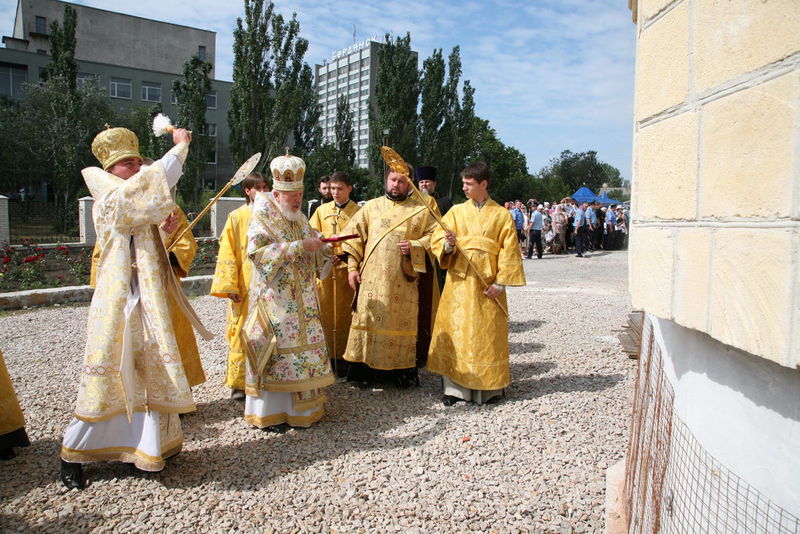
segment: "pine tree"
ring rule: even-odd
[[[245,18],[238,18],[234,36],[233,86],[230,95],[230,105],[228,117],[231,150],[235,165],[239,164],[257,152],[263,153],[259,169],[263,169],[273,157],[283,152],[283,148],[293,135],[299,135],[306,148],[309,129],[316,111],[308,108],[308,91],[313,90],[310,69],[303,61],[309,43],[299,36],[300,26],[295,14],[287,23],[281,15],[274,13],[274,3],[257,0],[244,0]],[[302,132],[296,129],[300,123],[304,124]]]
[[[178,111],[177,125],[193,132],[192,145],[183,167],[183,177],[178,183],[178,191],[187,207],[192,210],[198,208],[201,202],[203,190],[203,176],[208,160],[208,139],[204,134],[206,127],[207,96],[211,89],[211,82],[209,76],[211,64],[202,60],[197,56],[193,56],[184,63],[182,78],[173,81],[172,90],[176,98]]]
[[[355,159],[355,150],[353,144],[354,137],[353,122],[353,116],[346,97],[342,94],[337,101],[336,121],[334,129],[335,133],[336,167],[334,170],[341,170],[347,172],[351,172],[354,167]]]
[[[385,42],[380,48],[375,94],[375,106],[370,109],[369,118],[371,141],[368,151],[374,170],[383,169],[383,160],[379,151],[384,139],[384,130],[388,131],[388,143],[394,149],[409,163],[414,164],[417,160],[417,143],[418,116],[417,111],[420,91],[419,74],[417,66],[417,54],[411,50],[411,38],[408,32],[405,37],[397,37],[393,43],[389,34],[385,34]]]
[[[77,75],[78,69],[74,56],[76,44],[75,32],[77,21],[76,11],[69,4],[64,7],[64,16],[62,25],[56,20],[51,23],[49,39],[52,59],[47,66],[48,78],[59,77],[64,80],[71,94],[76,94]]]

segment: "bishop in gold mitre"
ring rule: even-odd
[[[100,253],[96,268],[95,289],[89,310],[86,347],[74,417],[66,429],[61,450],[61,481],[69,488],[83,488],[82,463],[113,460],[128,462],[145,471],[163,470],[165,459],[182,450],[183,437],[178,414],[193,411],[195,407],[174,330],[169,301],[174,298],[190,322],[207,339],[213,337],[202,325],[183,294],[171,270],[169,258],[158,226],[177,208],[169,190],[178,183],[191,139],[191,132],[178,128],[173,134],[174,146],[162,159],[144,167],[135,134],[124,128],[108,128],[95,137],[91,148],[103,168],[89,167],[81,172],[94,199],[93,216]]]
[[[333,265],[329,275],[316,281],[320,304],[321,317],[327,342],[328,350],[336,374],[341,377],[347,374],[347,361],[343,359],[349,333],[352,313],[351,307],[354,293],[348,282],[347,264],[339,258],[343,255],[341,243],[333,243]],[[342,234],[345,227],[361,207],[349,198],[353,188],[348,173],[341,171],[337,171],[330,175],[327,182],[334,201],[320,205],[311,216],[310,225],[326,238]]]

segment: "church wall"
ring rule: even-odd
[[[800,7],[796,0],[640,0],[631,2],[637,25],[632,202],[632,231],[630,239],[630,287],[633,306],[711,336],[719,342],[793,369],[800,367]]]

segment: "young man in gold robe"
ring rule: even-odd
[[[289,427],[309,427],[324,415],[324,388],[335,381],[329,361],[316,291],[316,280],[330,265],[330,247],[323,242],[301,211],[305,166],[303,159],[288,154],[272,159],[273,192],[256,194],[249,228],[247,253],[254,274],[249,289],[250,304],[242,335],[247,353],[245,391],[245,421],[260,429],[281,433]]]
[[[100,252],[96,272],[96,287],[89,310],[86,348],[74,418],[66,429],[61,449],[61,481],[69,488],[84,488],[82,463],[113,460],[131,463],[144,471],[161,471],[167,458],[181,451],[183,438],[178,414],[193,411],[195,407],[172,324],[169,298],[174,298],[194,327],[207,339],[213,337],[202,325],[186,299],[175,277],[171,276],[169,259],[158,226],[177,208],[169,191],[178,182],[191,138],[189,130],[177,129],[173,134],[174,148],[153,165],[143,166],[135,134],[124,128],[109,128],[96,136],[91,148],[103,168],[89,167],[81,172],[94,199],[93,216]]]
[[[347,362],[343,358],[350,329],[354,292],[348,283],[347,264],[338,257],[343,255],[341,244],[336,242],[333,246],[333,265],[330,275],[317,281],[317,289],[320,303],[321,317],[329,351],[335,374],[339,377],[347,376]],[[325,237],[340,235],[352,217],[361,207],[349,199],[353,188],[348,174],[340,170],[330,175],[328,182],[333,201],[321,205],[311,216],[310,225]]]
[[[492,174],[484,162],[478,162],[469,166],[461,173],[463,190],[467,198],[466,202],[454,206],[443,219],[450,231],[446,232],[439,226],[434,233],[431,246],[442,267],[447,270],[447,278],[434,326],[427,369],[443,376],[444,404],[451,405],[459,401],[470,401],[481,404],[501,395],[510,382],[508,335],[508,319],[498,304],[507,309],[505,287],[522,286],[526,283],[515,225],[509,211],[492,200],[487,193]],[[464,255],[468,256],[489,286],[485,288]],[[456,249],[456,242],[463,252]]]
[[[170,265],[174,275],[179,279],[186,277],[199,247],[191,231],[183,232],[190,225],[187,218],[181,207],[177,205],[175,209],[159,227],[163,243],[167,249],[175,243],[169,254]],[[170,293],[169,298],[170,315],[185,374],[191,388],[206,381],[206,377],[203,369],[198,347],[192,325],[184,313],[175,297]],[[93,252],[90,276],[90,287],[96,288],[97,266],[101,253],[99,243],[96,243]]]
[[[258,192],[269,192],[269,186],[264,176],[259,172],[253,172],[240,183],[246,198],[246,204],[231,212],[228,217],[219,241],[218,257],[210,292],[212,296],[229,299],[227,318],[226,338],[229,344],[225,385],[231,389],[231,398],[240,401],[245,401],[245,351],[240,335],[246,316],[249,304],[248,289],[251,279],[251,264],[246,255],[247,241],[247,232],[252,212],[252,204]]]
[[[17,455],[12,448],[29,446],[30,442],[25,430],[25,421],[5,364],[2,351],[0,351],[0,460],[9,460]]]
[[[381,382],[394,382],[399,388],[418,383],[417,368],[424,365],[438,290],[429,253],[431,236],[437,223],[419,196],[409,196],[410,186],[405,175],[392,171],[386,178],[386,195],[369,201],[351,219],[342,234],[359,234],[359,238],[345,241],[342,248],[348,256],[348,278],[350,286],[358,293],[344,360],[351,362],[347,380],[364,387]],[[428,200],[435,210],[435,199],[429,196]]]

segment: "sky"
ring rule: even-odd
[[[509,0],[475,1],[405,0],[401,2],[366,2],[362,0],[275,0],[276,9],[288,17],[296,12],[302,36],[310,42],[305,60],[312,66],[330,58],[331,52],[352,45],[354,28],[357,41],[389,33],[399,37],[410,31],[412,48],[419,53],[420,63],[439,47],[446,58],[454,46],[460,45],[463,75],[475,88],[476,114],[489,122],[503,142],[525,153],[530,173],[535,173],[564,150],[598,152],[598,158],[619,168],[624,178],[631,178],[631,159],[635,28],[625,0]],[[216,78],[231,81],[232,62],[232,33],[238,17],[243,16],[243,0],[140,0],[123,3],[98,0],[79,0],[74,3],[216,31]],[[17,0],[0,0],[1,35],[12,34]]]

